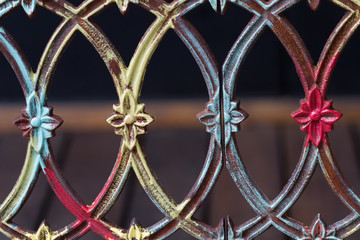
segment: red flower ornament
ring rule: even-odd
[[[311,89],[307,100],[301,100],[301,109],[295,112],[291,115],[296,121],[302,125],[301,128],[302,131],[307,132],[308,136],[307,141],[311,141],[317,148],[320,143],[326,141],[326,132],[333,130],[333,125],[342,115],[341,113],[332,109],[332,100],[324,100],[319,88],[315,87]]]

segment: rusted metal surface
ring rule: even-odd
[[[306,47],[296,30],[282,13],[301,0],[272,0],[267,2],[259,0],[233,0],[230,5],[227,0],[176,0],[171,3],[159,0],[85,0],[78,8],[63,0],[6,0],[1,3],[0,16],[5,17],[20,6],[30,17],[34,15],[36,8],[43,8],[63,18],[49,41],[35,72],[31,68],[20,48],[4,27],[0,26],[0,49],[15,71],[25,96],[26,104],[21,116],[14,122],[30,140],[22,172],[12,190],[0,207],[1,231],[11,239],[51,240],[58,239],[76,239],[91,231],[106,239],[156,239],[171,238],[171,234],[180,228],[197,239],[251,239],[260,235],[271,226],[293,239],[342,239],[354,233],[360,226],[360,198],[347,183],[337,166],[330,149],[327,132],[331,131],[335,122],[341,117],[341,113],[332,109],[332,102],[326,99],[326,91],[330,77],[338,57],[348,40],[360,23],[360,3],[355,0],[331,0],[337,6],[347,11],[328,39],[318,63],[314,64]],[[113,106],[113,114],[110,107],[107,122],[115,128],[115,133],[122,136],[119,153],[109,178],[91,205],[87,205],[76,193],[64,177],[57,165],[48,139],[54,136],[55,130],[62,123],[62,119],[52,113],[52,108],[47,106],[47,92],[56,64],[75,32],[83,34],[96,50],[106,65],[113,79],[119,99]],[[301,124],[301,128],[306,134],[303,150],[298,163],[286,185],[274,199],[270,200],[256,184],[246,168],[235,140],[235,133],[239,131],[239,125],[247,116],[234,98],[235,84],[240,67],[251,47],[266,27],[270,28],[283,45],[293,60],[304,89],[305,97],[301,103],[301,108],[293,113],[292,117]],[[202,72],[209,95],[209,101],[205,109],[197,116],[211,135],[208,151],[202,170],[187,196],[180,202],[176,202],[161,186],[160,182],[150,167],[138,137],[145,132],[155,118],[145,112],[143,103],[138,103],[147,65],[166,33],[170,30],[174,31],[192,54]],[[238,38],[229,52],[221,70],[203,38],[186,18],[186,13],[202,4],[211,4],[215,11],[225,14],[226,7],[241,7],[253,13],[253,17]],[[130,4],[135,4],[156,15],[155,20],[144,34],[128,66],[123,61],[120,54],[98,26],[91,22],[90,18],[112,4],[117,4],[121,13],[125,14]],[[303,192],[317,164],[321,167],[324,176],[334,192],[351,212],[348,216],[337,222],[326,225],[318,214],[312,223],[302,223],[285,215]],[[238,189],[258,216],[238,225],[234,225],[230,217],[222,219],[218,226],[211,226],[192,217],[213,187],[221,171],[229,171]],[[51,188],[65,207],[75,216],[76,220],[59,229],[52,229],[44,222],[36,232],[18,225],[11,221],[24,203],[34,187],[38,174],[44,174]],[[125,185],[130,171],[134,171],[138,180],[150,199],[163,215],[163,219],[150,226],[142,226],[134,220],[126,230],[103,218],[117,199]],[[307,1],[313,11],[318,8],[319,0]]]

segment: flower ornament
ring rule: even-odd
[[[247,113],[242,110],[237,110],[238,103],[230,101],[230,97],[226,92],[224,97],[223,112],[224,129],[225,137],[225,145],[227,145],[230,140],[231,132],[236,132],[239,130],[238,125],[240,123],[247,117]],[[205,124],[207,132],[214,134],[217,141],[221,146],[221,116],[220,107],[219,94],[216,94],[213,100],[207,105],[207,109],[199,113],[198,117],[201,123]]]
[[[136,219],[133,219],[130,225],[130,227],[127,234],[126,239],[129,240],[140,240],[145,239],[151,234],[147,230],[142,228],[137,222]]]
[[[337,111],[331,109],[332,107],[332,100],[328,101],[324,99],[318,87],[314,87],[310,92],[307,101],[302,99],[301,105],[301,109],[295,112],[291,115],[298,123],[302,124],[301,129],[302,131],[307,132],[308,136],[307,141],[311,141],[317,148],[320,143],[326,141],[326,132],[333,130],[333,124],[343,115]]]
[[[55,234],[54,233],[45,221],[43,222],[42,222],[37,231],[36,234],[32,234],[30,237],[31,240],[51,240],[56,238]]]
[[[320,0],[307,0],[308,4],[313,11],[315,11],[319,8],[320,4]]]
[[[224,14],[227,6],[227,1],[229,0],[219,0],[219,4],[220,6],[218,7],[218,1],[216,0],[208,0],[213,9],[217,12],[219,9],[217,9],[220,7],[220,10],[221,14]]]
[[[45,139],[55,136],[55,129],[61,125],[63,121],[60,117],[52,114],[52,107],[48,107],[41,104],[39,98],[34,91],[32,92],[27,99],[27,107],[22,109],[22,115],[16,119],[15,119],[14,123],[17,127],[23,131],[23,137],[31,137],[31,144],[35,151],[39,153],[42,149],[43,145]]]
[[[306,227],[302,229],[303,233],[303,237],[298,239],[301,240],[326,240],[324,239],[331,240],[341,240],[341,239],[336,237],[335,234],[335,229],[326,230],[326,229],[325,225],[320,216],[320,214],[318,214],[313,221],[312,226],[311,224],[310,228]]]
[[[136,4],[140,3],[139,2],[139,0],[116,0],[116,3],[119,8],[120,12],[124,15],[127,12],[129,3],[132,2]]]
[[[147,228],[142,228],[135,218],[133,218],[131,222],[128,230],[116,228],[111,228],[111,229],[120,239],[127,240],[138,240],[149,239],[149,237],[152,232],[146,229]]]
[[[221,114],[220,109],[219,94],[216,94],[212,101],[210,101],[207,105],[206,110],[204,110],[197,115],[197,116],[201,123],[202,123],[207,126],[206,127],[206,131],[215,135],[215,138],[219,144],[220,146],[221,144]]]
[[[115,127],[115,134],[124,136],[125,144],[131,151],[135,145],[137,136],[145,133],[145,127],[153,121],[155,121],[153,117],[143,112],[144,110],[145,104],[137,104],[134,97],[132,92],[129,90],[127,90],[122,94],[120,104],[112,106],[115,112],[109,117],[106,120],[111,126]]]
[[[28,16],[32,18],[34,16],[36,4],[36,0],[21,0],[21,5],[24,10]]]
[[[223,219],[221,219],[219,224],[216,229],[216,236],[213,237],[212,240],[223,240],[227,239],[236,240],[244,240],[244,238],[242,238],[242,233],[237,233],[234,227],[234,225],[232,221],[228,215],[226,221]]]
[[[1,1],[0,2],[0,18],[4,16],[16,8],[20,5],[29,17],[32,18],[34,15],[36,7],[36,0],[3,0]]]
[[[233,132],[238,132],[239,130],[239,124],[243,121],[248,117],[248,114],[243,110],[239,108],[238,107],[239,103],[234,101],[230,101],[230,95],[225,92],[223,98],[224,98],[223,107],[223,111],[224,117],[223,115],[224,123],[225,143],[226,146],[229,141],[231,136],[232,131]]]

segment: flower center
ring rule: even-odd
[[[311,120],[315,121],[319,121],[321,117],[320,111],[315,111],[317,110],[313,111],[312,111],[310,115]]]
[[[41,122],[42,123],[40,118],[38,117],[36,117],[32,119],[31,120],[30,124],[34,127],[37,128],[41,126]]]
[[[124,119],[125,124],[129,125],[134,123],[135,121],[135,119],[133,115],[131,114],[127,115],[126,115]]]
[[[322,238],[318,237],[316,237],[315,240],[322,240]]]

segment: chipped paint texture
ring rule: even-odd
[[[312,239],[324,239],[341,240],[360,229],[360,197],[344,179],[332,155],[327,134],[342,114],[332,108],[332,101],[327,100],[326,91],[336,62],[346,44],[360,24],[360,4],[358,0],[330,0],[335,6],[345,10],[346,14],[333,30],[324,47],[318,62],[314,63],[300,35],[282,13],[301,1],[307,1],[313,12],[318,9],[321,0],[272,0],[268,1],[254,0],[175,0],[171,2],[160,0],[127,0],[85,1],[77,7],[64,0],[2,0],[0,4],[0,18],[5,18],[15,10],[24,11],[30,17],[36,15],[35,9],[42,8],[63,19],[50,38],[35,72],[31,67],[20,47],[4,27],[0,25],[0,50],[12,67],[23,90],[26,106],[14,123],[29,140],[23,168],[11,192],[0,206],[0,231],[11,239],[47,240],[86,239],[86,233],[92,231],[104,239],[172,239],[172,234],[180,229],[197,239],[238,240],[253,239],[259,236],[271,226],[293,239],[305,240]],[[76,33],[84,36],[98,53],[111,75],[119,100],[113,106],[113,113],[106,120],[121,137],[118,157],[114,158],[114,166],[105,184],[92,203],[88,206],[74,191],[58,167],[48,139],[55,136],[55,130],[62,124],[62,119],[53,114],[51,107],[47,106],[47,91],[61,54]],[[293,62],[303,87],[305,97],[301,102],[301,108],[291,115],[300,124],[306,141],[297,165],[282,191],[271,202],[246,169],[245,161],[240,157],[240,150],[235,141],[235,133],[239,132],[241,123],[247,117],[247,113],[239,107],[239,102],[234,96],[238,72],[255,42],[266,28],[271,30],[283,45]],[[210,135],[209,148],[203,166],[191,189],[182,201],[176,202],[171,195],[161,187],[161,183],[150,166],[138,136],[147,132],[155,118],[145,112],[145,104],[139,102],[143,82],[148,64],[163,38],[170,31],[174,31],[192,55],[202,74],[203,79],[193,79],[205,82],[209,96],[208,104],[198,117]],[[188,12],[204,4],[211,6],[217,13],[226,15],[226,8],[242,7],[254,15],[244,29],[237,29],[241,33],[229,51],[223,63],[218,63],[204,39],[192,24],[184,18]],[[155,20],[144,33],[128,65],[124,63],[115,46],[91,20],[94,15],[100,13],[110,5],[117,6],[124,16],[131,6],[141,7],[155,16]],[[318,215],[310,226],[290,217],[285,214],[301,195],[310,180],[316,165],[320,165],[324,177],[338,197],[350,211],[349,215],[332,224],[326,224]],[[76,220],[61,228],[52,230],[44,221],[36,231],[20,226],[13,218],[20,210],[34,187],[38,174],[44,174],[53,192]],[[247,207],[252,208],[257,216],[244,222],[233,223],[230,216],[221,220],[217,227],[193,217],[216,183],[221,171],[228,171],[237,187],[248,203]],[[129,227],[122,227],[106,220],[105,216],[122,192],[130,171],[134,172],[146,195],[164,216],[150,226],[144,226],[133,220]]]

